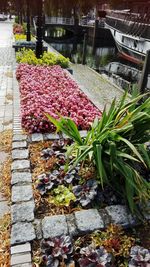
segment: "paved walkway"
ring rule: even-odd
[[[125,91],[109,81],[106,75],[101,75],[87,66],[86,65],[76,64],[72,64],[71,67],[73,70],[73,77],[74,77],[76,81],[78,81],[81,86],[82,91],[84,91],[84,92],[100,110],[103,110],[106,104],[106,108],[108,109],[113,99],[115,98],[118,100],[120,99],[124,92]]]
[[[13,105],[13,73],[15,58],[14,52],[12,48],[12,37],[13,39],[12,30],[12,24],[13,23],[5,21],[7,22],[0,22],[0,132],[1,132],[8,129],[12,129],[12,125]],[[7,205],[7,200],[3,197],[1,193],[0,194],[0,219],[9,209]],[[7,154],[2,151],[0,151],[0,170],[3,163],[7,157]]]
[[[106,104],[106,108],[108,109],[113,99],[115,98],[118,100],[120,99],[124,92],[124,90],[120,88],[109,80],[106,75],[102,75],[93,70],[86,65],[78,64],[71,64],[71,69],[73,69],[73,77],[78,83],[83,92],[87,95],[96,106],[102,111]],[[59,54],[54,48],[49,45],[49,44],[45,43],[45,45],[48,45],[48,51],[54,52]]]

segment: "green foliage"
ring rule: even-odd
[[[66,187],[62,185],[60,185],[55,189],[53,191],[53,195],[54,195],[50,201],[50,202],[55,204],[56,205],[60,206],[61,205],[65,206],[69,206],[71,201],[75,201],[76,199],[75,195]]]
[[[15,23],[18,24],[19,23],[19,19],[18,16],[15,16]]]
[[[60,118],[60,120],[56,120],[47,114],[47,116],[52,123],[56,126],[57,130],[63,132],[75,141],[68,150],[76,156],[74,161],[69,164],[71,165],[76,166],[79,162],[87,160],[95,165],[97,172],[97,178],[102,187],[106,184],[111,184],[117,191],[121,193],[127,201],[132,212],[136,209],[135,201],[147,201],[150,197],[148,191],[150,188],[150,184],[142,176],[137,168],[137,163],[142,164],[144,168],[148,168],[149,162],[149,156],[146,147],[144,143],[150,140],[150,97],[140,105],[136,104],[142,100],[145,95],[141,95],[137,96],[132,99],[127,101],[127,93],[125,93],[120,102],[120,104],[116,104],[114,99],[107,114],[105,109],[104,109],[101,120],[96,119],[87,134],[86,139],[82,138],[74,122],[68,118]]]
[[[17,52],[16,55],[16,59],[18,63],[24,63],[36,65],[46,65],[50,66],[55,65],[59,65],[63,68],[67,68],[69,65],[69,59],[64,57],[65,56],[54,54],[56,53],[48,52],[44,52],[42,57],[39,59],[36,58],[35,52],[29,49],[22,48],[21,51]]]

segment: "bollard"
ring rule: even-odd
[[[148,77],[149,72],[150,74],[150,50],[148,50],[146,56],[143,69],[141,78],[139,84],[139,89],[140,93],[144,93],[146,88]]]
[[[83,48],[82,60],[82,64],[85,65],[86,63],[86,49],[87,43],[86,45],[87,39],[87,33],[84,34]]]

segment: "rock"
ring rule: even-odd
[[[60,138],[58,134],[44,134],[43,137],[44,135],[44,140],[58,140]]]
[[[15,134],[17,135],[13,135],[13,141],[17,141],[15,142],[22,141],[26,141],[27,139],[27,135],[19,134]]]
[[[13,142],[12,145],[12,149],[25,148],[27,148],[27,142],[25,141],[20,141],[16,142]]]
[[[74,214],[70,214],[66,215],[66,216],[68,227],[69,233],[71,236],[75,236],[78,235],[78,231],[76,226],[75,223],[75,218]]]
[[[24,264],[28,264],[29,263],[30,265],[31,261],[31,253],[27,252],[27,253],[20,254],[16,254],[11,256],[11,266],[15,266],[19,264],[20,264],[21,267],[23,263]]]
[[[34,212],[35,206],[34,201],[27,201],[29,202],[19,203],[21,204],[16,204],[11,206],[11,215],[12,223],[21,222],[25,222],[25,221],[29,222],[34,220]]]
[[[23,170],[31,168],[30,167],[30,161],[28,160],[17,160],[13,161],[11,169],[12,171],[19,170]]]
[[[11,255],[14,254],[22,253],[27,252],[31,252],[31,247],[30,243],[26,243],[24,244],[13,246],[11,248]]]
[[[16,150],[12,150],[12,158],[13,160],[18,159],[28,159],[29,155],[29,150],[27,149],[14,149]]]
[[[42,231],[42,227],[41,220],[39,219],[35,219],[33,224],[34,224],[35,231],[37,239],[40,240],[38,239],[42,239],[43,236]]]
[[[17,223],[13,225],[12,224],[11,237],[11,243],[12,245],[16,244],[23,243],[34,240],[36,238],[34,228],[32,224],[33,223]]]
[[[43,135],[39,133],[36,133],[32,134],[32,138],[31,136],[32,142],[36,142],[43,141]]]
[[[131,214],[128,210],[126,206],[120,205],[111,205],[113,206],[109,206],[105,208],[105,209],[110,217],[111,221],[111,223],[122,225],[122,226],[127,227],[131,225],[135,225],[136,224],[135,220]]]
[[[76,224],[79,231],[80,232],[87,233],[96,230],[104,228],[104,223],[101,217],[96,209],[90,209],[88,210],[84,210],[78,211],[73,214],[75,214]]]
[[[27,172],[16,172],[12,173],[12,175],[11,184],[13,185],[21,183],[21,184],[24,183],[31,183],[32,181],[31,173]]]
[[[17,184],[15,187],[15,184],[12,188],[12,202],[15,203],[15,202],[30,201],[33,197],[32,186],[30,185],[18,186]]]
[[[63,215],[53,215],[55,216],[46,217],[43,219],[42,224],[42,229],[44,238],[48,238],[51,237],[51,238],[62,235],[63,234],[68,234],[68,228],[66,220],[66,217]]]

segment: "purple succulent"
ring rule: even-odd
[[[45,148],[47,149],[43,149],[41,153],[41,156],[43,160],[47,160],[55,154],[54,152],[55,151],[50,148]]]
[[[40,191],[41,195],[43,195],[53,188],[55,186],[56,186],[61,183],[61,180],[59,171],[55,170],[53,172],[48,174],[44,173],[38,176],[37,179],[37,186],[36,188]]]
[[[75,182],[80,180],[80,177],[78,173],[79,171],[79,167],[74,168],[72,171],[71,171],[66,174],[64,178],[65,182],[68,184],[72,183],[73,184]]]
[[[80,267],[103,267],[110,266],[111,258],[112,260],[111,254],[107,253],[107,251],[102,247],[101,247],[98,249],[94,249],[93,247],[89,246],[80,249],[81,258],[79,259],[79,263]]]
[[[144,248],[140,246],[133,246],[131,249],[130,255],[131,259],[131,261],[129,263],[129,267],[138,267],[136,266],[145,267],[149,267],[150,265],[150,250]]]
[[[37,186],[36,188],[40,191],[41,195],[43,195],[49,190],[53,188],[54,184],[51,180],[49,176],[49,174],[44,173],[40,175],[37,177]]]
[[[43,257],[43,264],[44,262],[46,266],[51,267],[55,267],[59,266],[59,265],[62,260],[66,260],[67,261],[72,256],[73,248],[71,240],[69,236],[61,235],[63,236],[52,238],[51,238],[44,240],[41,242],[41,246]]]
[[[65,147],[64,149],[65,143],[63,139],[59,139],[59,140],[54,141],[51,146],[51,148],[55,151],[59,151],[64,152],[66,151]]]
[[[82,185],[78,185],[73,187],[73,192],[77,199],[83,207],[84,207],[91,203],[91,202],[95,197],[97,195],[97,191],[98,185],[96,181],[97,180],[91,179],[89,180],[85,183]]]

